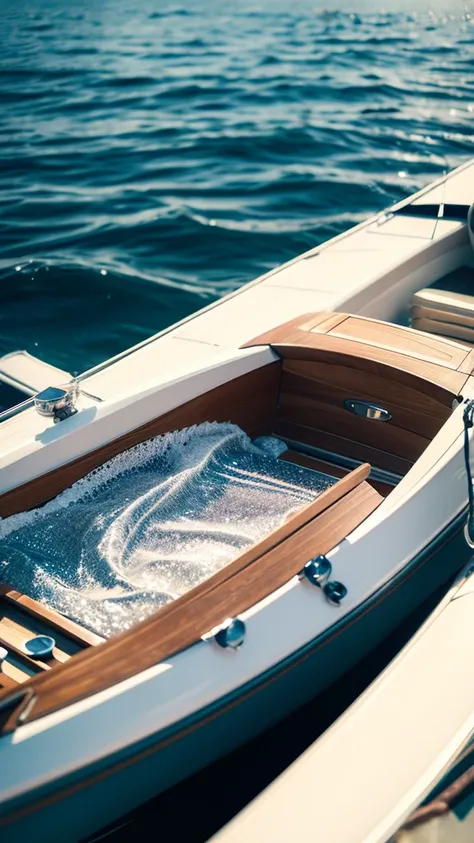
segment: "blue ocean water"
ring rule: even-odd
[[[0,0],[0,354],[20,347],[77,373],[136,342],[418,188],[474,154],[474,32],[468,4],[413,2],[400,0],[392,11],[378,11],[366,1],[340,12],[334,0],[322,11],[310,0],[288,3],[266,0],[188,0],[182,5],[162,0]]]

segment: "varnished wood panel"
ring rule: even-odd
[[[388,453],[391,453],[413,462],[421,455],[431,440],[399,427],[391,422],[379,422],[362,418],[349,412],[342,406],[326,404],[310,397],[302,396],[295,392],[284,392],[281,398],[278,419],[326,431]]]
[[[430,418],[444,423],[450,415],[451,407],[420,391],[373,373],[341,365],[301,360],[292,360],[288,359],[283,361],[281,390],[285,390],[285,381],[292,375],[300,379],[298,386],[301,393],[329,400],[328,403],[335,403],[343,397],[358,398],[385,406],[387,401],[399,412],[405,412],[404,426],[417,432],[428,435],[415,419],[419,413],[422,419]]]
[[[0,496],[0,516],[4,517],[36,507],[55,496],[94,469],[121,452],[156,435],[208,421],[232,421],[253,437],[270,432],[276,408],[281,366],[279,362],[274,362],[236,378],[162,415],[142,426],[77,459]]]
[[[216,587],[226,580],[245,569],[248,565],[255,564],[258,559],[307,523],[315,518],[322,512],[351,491],[362,482],[368,478],[370,471],[369,463],[364,463],[346,475],[316,497],[314,501],[304,506],[288,519],[278,528],[243,552],[232,562],[227,565],[195,589],[194,593],[197,597],[201,591]]]
[[[289,343],[301,343],[301,333],[304,332],[314,331],[324,333],[331,328],[335,327],[348,318],[348,314],[342,313],[335,313],[327,311],[320,311],[320,312],[304,314],[261,334],[245,343],[242,347],[251,347],[261,345],[271,345],[278,344],[282,342]]]
[[[399,407],[391,397],[390,382],[385,384],[385,396],[380,393],[374,396],[363,386],[363,378],[358,382],[354,376],[352,387],[340,388],[318,380],[319,366],[301,361],[290,361],[290,372],[286,367],[289,362],[285,360],[283,371],[277,419],[328,431],[349,439],[398,455],[411,461],[416,460],[449,416],[450,411],[441,404],[436,404],[436,416],[418,412],[416,405],[410,411],[404,407]],[[345,406],[346,399],[366,400],[380,405],[391,413],[392,418],[386,423],[360,417],[348,411]]]
[[[0,585],[0,613],[2,601],[20,609],[28,615],[45,622],[51,631],[58,631],[67,637],[82,645],[97,645],[103,642],[103,638],[74,622],[35,600],[7,586]]]
[[[359,341],[365,345],[372,345],[381,349],[407,355],[412,358],[437,364],[450,369],[457,369],[465,359],[469,351],[464,345],[458,345],[455,341],[424,334],[410,328],[355,316],[351,316],[342,323],[330,329],[328,333],[332,336]]]
[[[327,431],[288,422],[284,420],[276,420],[274,431],[276,435],[280,436],[284,439],[318,448],[356,460],[364,460],[377,467],[391,471],[402,476],[406,474],[412,466],[411,462],[396,455],[382,451],[359,442],[339,436]]]
[[[351,469],[317,458],[305,453],[289,449],[280,456],[282,460],[336,477],[341,478],[350,473]],[[387,483],[375,480],[369,475],[369,479],[370,485],[374,488],[385,498],[392,490],[394,486]]]
[[[27,629],[11,621],[7,618],[0,619],[0,645],[4,647],[13,654],[23,663],[34,669],[48,670],[55,664],[60,664],[65,662],[68,657],[65,653],[55,648],[51,659],[45,660],[31,658],[24,650],[24,645],[32,636]]]
[[[440,356],[437,363],[414,355],[400,339],[401,350],[396,350],[376,344],[375,340],[371,343],[341,335],[348,321],[356,317],[347,317],[327,334],[307,327],[316,314],[306,314],[300,321],[294,320],[248,342],[244,347],[269,343],[283,359],[311,360],[315,362],[341,366],[369,373],[417,391],[433,398],[451,408],[453,398],[461,392],[466,380],[464,373],[441,363]],[[467,349],[437,337],[435,342],[449,347],[448,360],[453,346],[459,349],[459,358],[464,355],[460,364],[466,359]],[[380,323],[380,330],[376,333],[382,343],[384,323]],[[328,319],[328,314],[324,314],[324,319],[318,322],[323,328]],[[379,326],[377,322],[371,320],[370,325]],[[401,329],[403,338],[408,329]],[[411,331],[416,336],[418,332]]]
[[[213,586],[211,580],[164,608],[132,630],[111,639],[106,643],[83,652],[59,668],[35,677],[27,684],[35,697],[34,704],[27,709],[26,721],[32,720],[110,686],[170,657],[195,642],[206,632],[228,617],[238,615],[288,581],[315,554],[328,552],[369,515],[383,499],[368,483],[362,482],[314,518],[260,557],[258,561],[247,565]],[[15,727],[18,708],[3,727],[7,731]]]
[[[21,669],[16,665],[5,659],[0,665],[0,675],[3,674],[7,676],[17,685],[26,681],[30,678],[30,674],[26,671]]]
[[[13,679],[2,671],[0,666],[0,691],[12,691],[16,690],[18,686],[14,679]]]
[[[283,358],[310,360],[340,365],[376,375],[428,395],[448,407],[452,406],[453,398],[462,392],[466,379],[466,374],[431,363],[372,346],[365,346],[358,342],[325,335],[311,334],[316,339],[312,345],[306,347],[294,345],[273,345],[274,350]]]

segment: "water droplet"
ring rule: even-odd
[[[212,226],[216,226],[216,224],[217,224],[215,219],[210,219],[209,221],[209,225]]]
[[[398,176],[401,178],[406,178],[407,176],[407,172],[402,170],[398,172]]]
[[[16,265],[18,266],[15,266],[15,270],[18,272],[19,271],[21,271],[22,267],[20,265]]]
[[[100,270],[100,274],[104,276],[107,275],[107,271],[105,269],[101,269],[103,270]]]

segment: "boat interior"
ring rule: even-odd
[[[0,696],[4,701],[0,726],[7,730],[142,670],[193,644],[225,621],[248,609],[304,570],[308,560],[324,556],[376,509],[413,466],[462,399],[463,388],[474,367],[474,268],[463,265],[412,296],[408,325],[342,312],[316,312],[304,314],[248,340],[244,348],[271,347],[272,361],[224,383],[79,457],[0,496],[0,516],[4,519],[42,506],[114,457],[154,437],[208,422],[234,422],[252,441],[261,436],[276,438],[287,447],[275,458],[332,480],[325,489],[221,568],[129,630],[106,640],[94,630],[6,583],[0,587]],[[341,585],[320,574],[327,598],[336,605],[345,597]],[[86,655],[100,646],[106,654],[99,672],[90,668]],[[123,658],[122,637],[128,640],[127,658]],[[69,662],[77,664],[75,673],[64,671]],[[10,376],[8,387],[19,391],[20,387]],[[307,576],[320,576],[313,567]]]

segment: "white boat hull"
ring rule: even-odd
[[[29,793],[27,798],[4,806],[0,815],[1,843],[18,843],[27,839],[39,843],[58,839],[58,829],[63,829],[68,843],[83,840],[170,787],[245,743],[301,706],[338,679],[379,644],[420,605],[420,593],[426,598],[451,579],[469,555],[459,522],[454,524],[414,561],[412,566],[373,601],[331,631],[326,640],[311,643],[250,687],[244,688],[233,697],[222,701],[210,711],[200,712],[192,719],[176,724],[172,730],[151,735],[146,740],[102,761],[91,769],[79,770],[73,777],[56,779],[43,793]],[[50,744],[51,759],[55,757],[55,746]],[[101,729],[97,722],[96,733],[99,741]]]

